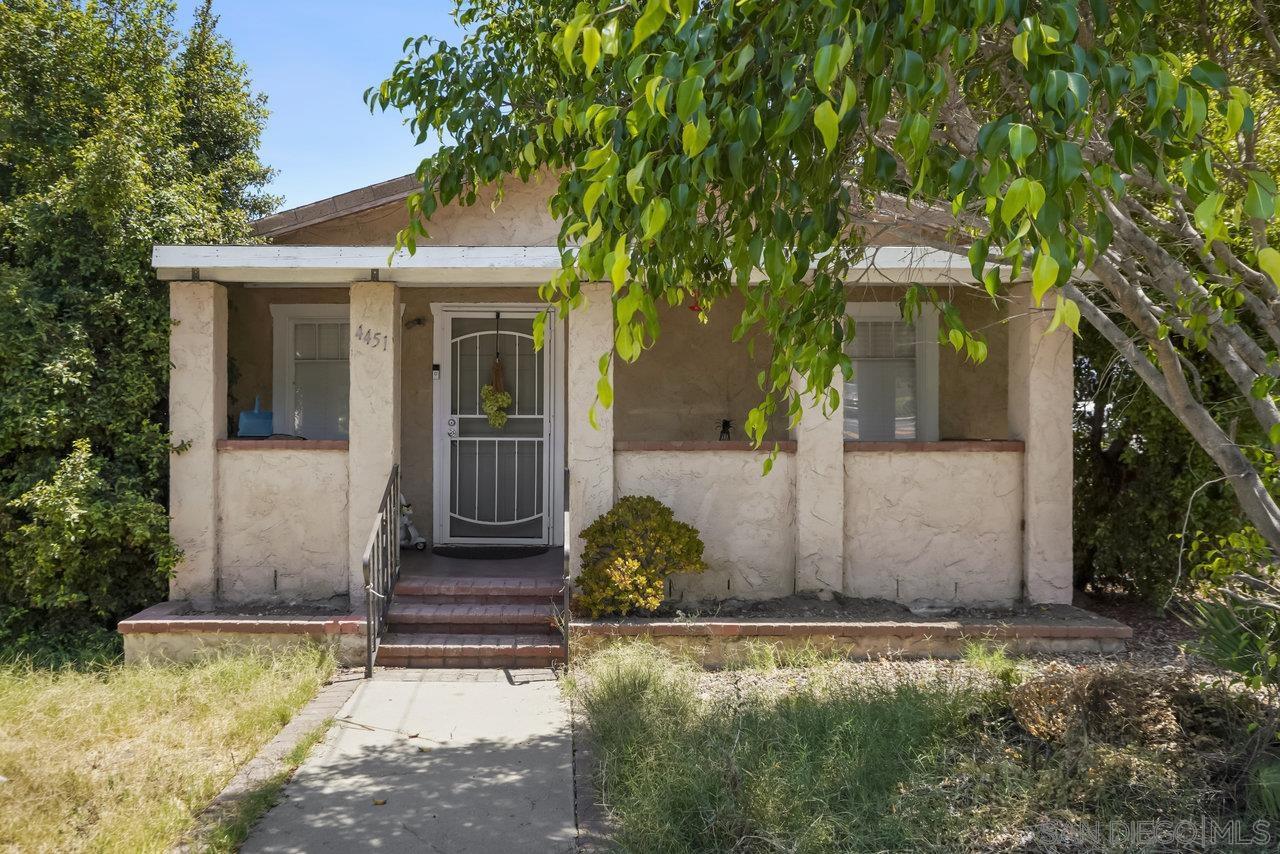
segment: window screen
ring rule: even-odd
[[[918,348],[915,326],[900,320],[861,320],[856,322],[856,335],[850,353],[853,363],[853,377],[844,384],[844,430],[846,439],[870,441],[914,440],[918,438],[917,411],[918,406],[917,375]]]
[[[349,323],[335,322],[298,322],[293,325],[294,386],[293,410],[288,416],[292,433],[309,439],[348,439],[349,365]]]

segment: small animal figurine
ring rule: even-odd
[[[723,419],[720,423],[720,428],[719,441],[730,441],[732,437],[733,422],[729,419]]]

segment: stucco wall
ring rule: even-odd
[[[705,545],[706,573],[676,578],[673,586],[676,597],[691,600],[734,597],[753,599],[788,595],[793,592],[795,556],[793,527],[795,518],[794,455],[780,453],[769,476],[762,476],[763,454],[745,451],[620,451],[615,454],[616,495],[653,495],[672,507],[677,518],[698,528]]]
[[[1010,603],[1021,597],[1022,454],[1017,452],[900,452],[854,451],[845,453],[845,594],[857,597],[876,597],[908,603],[919,600],[953,603]]]
[[[468,207],[453,204],[437,211],[429,224],[430,240],[419,239],[418,244],[548,246],[555,245],[559,227],[548,211],[547,200],[555,188],[555,182],[547,179],[525,183],[513,177],[507,180],[503,201],[494,209],[495,190],[490,187],[480,189],[476,204]],[[301,245],[392,245],[395,241],[396,233],[408,223],[406,202],[397,201],[385,205],[305,227],[276,238],[274,243]]]
[[[660,440],[713,441],[719,438],[720,421],[727,418],[733,421],[733,439],[747,438],[742,428],[749,410],[763,398],[757,384],[757,374],[768,366],[771,350],[767,339],[757,340],[753,360],[745,340],[735,343],[730,336],[743,311],[743,298],[735,296],[713,305],[706,326],[699,322],[698,314],[684,305],[659,309],[661,328],[659,339],[633,363],[615,360],[615,438],[620,441]],[[784,412],[774,418],[770,428],[774,437],[786,437],[786,420]]]
[[[220,487],[218,533],[220,600],[225,603],[240,604],[269,601],[338,604],[348,596],[348,455],[341,451],[246,450],[220,451],[218,461]]]

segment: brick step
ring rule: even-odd
[[[563,594],[563,582],[557,578],[449,577],[407,576],[398,581],[393,592],[395,601],[428,604],[542,604],[561,601]]]
[[[405,603],[393,598],[387,619],[390,630],[396,632],[429,631],[450,634],[501,634],[515,631],[532,634],[560,632],[553,622],[556,611],[552,604],[433,604]]]
[[[481,634],[388,633],[379,645],[376,662],[378,666],[422,668],[548,667],[563,660],[563,648],[560,636],[516,634]]]
[[[396,591],[394,595],[394,601],[415,604],[461,604],[484,605],[514,604],[519,605],[545,605],[562,603],[562,595],[549,596],[539,595],[493,595],[479,594],[417,595]]]

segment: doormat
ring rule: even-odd
[[[548,546],[513,546],[503,545],[483,546],[461,545],[442,545],[432,547],[432,553],[444,557],[463,559],[490,560],[505,560],[532,557],[544,554],[550,550]]]

